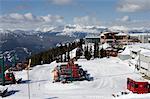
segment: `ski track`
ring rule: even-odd
[[[52,83],[53,79],[52,71],[54,67],[58,65],[60,63],[53,62],[50,64],[40,65],[35,67],[29,72],[30,76],[30,85],[31,99],[112,99],[112,93],[116,93],[118,92],[125,91],[126,89],[126,80],[128,76],[135,76],[139,77],[139,74],[135,73],[132,68],[128,66],[120,60],[117,58],[104,58],[102,59],[97,59],[88,61],[86,60],[82,60],[82,59],[75,62],[82,66],[83,70],[87,70],[91,77],[95,77],[93,81],[76,81],[72,83],[67,84],[63,84],[59,82],[57,83]],[[28,83],[24,83],[24,84],[13,85],[9,86],[9,90],[14,90],[14,89],[19,91],[12,95],[5,98],[6,99],[28,99]],[[23,78],[27,80],[26,75],[26,71],[22,71],[24,72],[15,73],[21,75],[21,73],[24,77]],[[126,97],[123,99],[131,99]],[[147,96],[149,99],[150,95]]]

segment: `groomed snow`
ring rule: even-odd
[[[140,51],[141,51],[140,54],[149,55],[150,53],[150,44],[148,43],[142,44],[144,43],[136,43],[138,44],[128,45],[126,46],[125,50],[121,53],[119,54],[124,55],[130,55],[130,51],[137,51],[135,52]]]
[[[87,70],[91,77],[95,77],[93,81],[78,81],[71,83],[67,84],[57,83],[52,83],[53,79],[52,71],[54,67],[61,63],[52,62],[51,64],[39,65],[30,70],[30,85],[31,99],[113,99],[112,95],[114,92],[114,94],[122,91],[126,91],[126,81],[127,77],[129,77],[140,78],[141,76],[136,72],[135,72],[133,68],[128,66],[129,65],[122,61],[118,58],[111,58],[113,57],[109,58],[97,59],[88,61],[84,59],[81,59],[75,62],[82,66],[84,70]],[[8,85],[10,91],[15,90],[13,94],[5,98],[6,99],[28,99],[28,83],[26,82],[27,83],[12,85]],[[146,99],[150,98],[150,94],[136,95],[131,94],[127,95],[121,96],[118,98],[129,99]],[[27,80],[27,72],[25,69],[24,71],[16,72],[15,74],[19,77],[23,77],[24,80]]]

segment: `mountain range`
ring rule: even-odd
[[[150,33],[150,29],[140,28],[135,28],[131,29],[121,26],[114,26],[109,28],[102,26],[89,26],[71,25],[64,25],[66,26],[48,27],[42,28],[38,28],[34,30],[6,30],[0,29],[0,51],[3,53],[8,54],[8,56],[15,52],[19,60],[25,60],[25,58],[33,54],[39,53],[39,52],[47,50],[50,48],[55,47],[58,43],[62,43],[71,42],[77,39],[83,38],[88,35],[100,35],[101,32],[106,31],[112,30],[113,31],[127,31],[130,33],[141,32],[139,33],[148,32]],[[7,56],[6,54],[5,56]]]

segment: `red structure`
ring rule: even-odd
[[[74,60],[75,62],[74,57],[72,60],[71,58],[67,64],[61,64],[60,66],[56,66],[52,72],[54,73],[54,81],[52,82],[59,82],[66,83],[72,81],[70,82],[75,81],[88,80],[88,81],[92,80],[92,78],[88,76],[90,75],[86,73],[88,72],[84,70],[77,64],[74,64]]]
[[[109,48],[107,48],[106,51],[106,56],[118,57],[116,56],[118,56],[118,52],[117,49]]]
[[[138,81],[128,78],[127,79],[127,89],[133,92],[134,93],[142,94],[146,93],[150,93],[150,84],[148,82],[142,81]]]
[[[78,64],[75,64],[71,65],[67,64],[66,66],[64,65],[65,66],[61,66],[61,75],[66,75],[67,77],[67,75],[72,77],[73,78],[78,78],[79,80],[80,77]]]
[[[16,82],[15,75],[12,73],[6,73],[5,78],[6,81],[10,81],[10,82],[15,84]]]

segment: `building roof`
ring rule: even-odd
[[[131,33],[128,35],[133,36],[150,36],[150,33]]]
[[[96,35],[88,35],[84,38],[88,39],[86,38],[99,38],[100,40],[100,36]]]
[[[111,33],[118,34],[120,32],[116,32],[106,31],[108,32],[104,32],[100,34],[103,35]]]
[[[130,76],[131,77],[127,77],[137,82],[147,82],[144,78],[140,77]]]
[[[120,32],[117,34],[115,35],[117,36],[127,36],[129,34]]]

